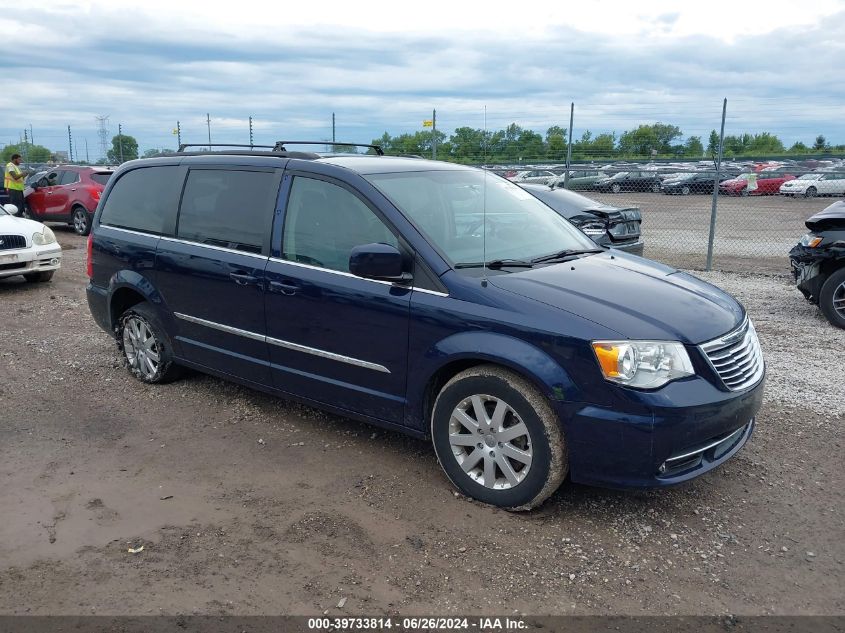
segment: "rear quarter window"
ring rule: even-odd
[[[157,166],[134,169],[120,176],[111,189],[105,202],[100,219],[100,224],[151,233],[166,235],[172,235],[174,231],[179,198],[182,186],[184,172],[178,166]]]
[[[108,181],[112,174],[111,171],[107,173],[97,173],[91,174],[90,178],[94,182],[102,185],[106,185]]]

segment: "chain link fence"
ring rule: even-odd
[[[520,170],[498,169],[494,170],[517,182],[553,182],[599,203],[621,208],[639,207],[642,217],[642,238],[645,245],[644,256],[681,268],[703,270],[707,268],[712,218],[715,210],[711,267],[718,270],[744,272],[784,272],[789,270],[788,253],[806,231],[805,220],[845,196],[845,171],[811,170],[798,164],[763,167],[751,165],[746,169],[728,168],[720,176],[715,198],[713,194],[715,178],[714,167],[678,171],[677,167],[644,164],[627,167],[627,171],[574,165],[570,170],[569,182],[563,185],[564,170],[557,168]]]

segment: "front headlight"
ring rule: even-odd
[[[823,240],[823,238],[812,234],[804,234],[799,242],[801,246],[812,248],[817,247]]]
[[[602,372],[606,379],[626,386],[644,389],[652,389],[660,387],[672,380],[695,374],[687,351],[681,343],[668,341],[593,341],[592,346]]]
[[[32,241],[34,245],[42,246],[51,244],[57,242],[54,234],[50,228],[46,226],[44,226],[41,232],[34,233],[32,237]]]

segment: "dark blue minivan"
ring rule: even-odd
[[[279,149],[268,151],[192,152],[126,163],[111,177],[96,213],[88,245],[88,303],[98,325],[114,336],[131,373],[151,384],[172,380],[184,366],[362,420],[432,440],[439,462],[452,483],[470,497],[510,509],[529,509],[543,502],[569,474],[573,481],[612,487],[666,486],[691,479],[730,459],[751,437],[763,393],[765,367],[756,332],[742,305],[718,288],[669,267],[612,249],[604,250],[541,201],[511,182],[483,170],[440,162],[375,155],[323,155]]]

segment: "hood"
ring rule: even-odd
[[[527,271],[491,277],[488,282],[503,289],[575,314],[618,332],[621,338],[648,340],[678,340],[685,343],[698,344],[721,336],[740,324],[744,316],[744,309],[733,297],[716,287],[687,274],[649,260],[614,251]]]
[[[832,204],[820,212],[810,217],[804,224],[812,231],[823,231],[833,229],[845,229],[845,201],[839,201]]]
[[[39,222],[19,217],[2,214],[0,217],[0,234],[16,234],[25,236],[28,244],[31,240],[33,233],[42,231],[44,225]]]

